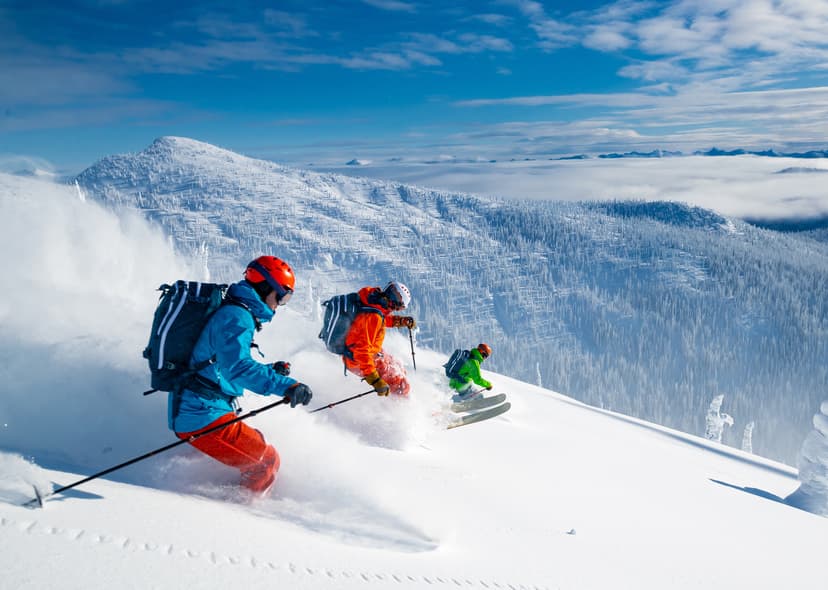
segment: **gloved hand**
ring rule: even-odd
[[[407,327],[411,329],[416,328],[416,321],[413,317],[409,316],[394,316],[393,327]]]
[[[376,370],[365,376],[364,379],[368,384],[372,386],[379,396],[386,396],[390,393],[390,388],[387,382],[382,379]]]
[[[272,367],[276,373],[286,376],[289,376],[290,374],[291,365],[290,362],[284,361],[278,361],[274,363],[273,362]]]
[[[489,384],[489,385],[485,387],[485,390],[490,391],[491,391],[493,387],[492,384]]]
[[[289,398],[291,408],[295,408],[297,404],[307,405],[311,400],[313,395],[311,389],[306,385],[302,383],[296,383],[287,389],[285,396]]]

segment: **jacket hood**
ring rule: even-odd
[[[468,352],[470,353],[470,357],[475,359],[479,362],[482,362],[484,359],[482,355],[478,349],[477,348],[473,348]]]
[[[377,301],[381,300],[382,290],[380,287],[376,287],[366,286],[359,290],[358,294],[362,303],[365,305],[378,309],[385,317],[392,311]]]
[[[237,299],[246,305],[254,316],[262,323],[266,323],[271,321],[275,312],[268,307],[256,292],[250,283],[245,280],[231,285],[227,292],[227,296]]]

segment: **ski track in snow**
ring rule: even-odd
[[[345,542],[350,545],[389,549],[410,553],[429,551],[433,550],[439,545],[413,526],[391,514],[372,509],[367,505],[355,506],[353,500],[348,502],[348,509],[336,509],[303,505],[299,502],[283,500],[264,500],[249,508],[253,514],[295,524],[305,529],[329,536]]]
[[[17,520],[0,516],[0,529],[21,534],[55,536],[69,542],[78,542],[91,546],[100,545],[110,545],[129,552],[151,552],[175,558],[183,557],[199,560],[216,567],[231,566],[285,572],[298,576],[324,577],[333,580],[361,580],[367,583],[423,584],[507,590],[547,590],[546,586],[508,582],[441,575],[402,574],[398,572],[337,570],[296,563],[289,561],[279,562],[250,555],[230,555],[212,551],[194,550],[186,547],[137,539],[118,535],[75,528],[56,527],[36,520]]]

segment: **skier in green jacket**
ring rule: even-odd
[[[452,401],[456,402],[470,399],[479,395],[480,391],[473,391],[474,383],[487,391],[492,389],[492,384],[481,376],[480,369],[480,363],[491,355],[492,349],[488,344],[482,343],[470,350],[468,359],[461,367],[458,371],[458,377],[451,378],[449,384],[451,388],[457,392],[452,398]]]

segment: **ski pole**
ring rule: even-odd
[[[411,350],[413,366],[416,372],[416,363],[414,347],[413,338],[413,333],[411,327],[408,328],[409,332],[410,342],[411,346]]]
[[[27,502],[22,506],[28,506],[36,504],[42,507],[45,499],[63,492],[100,477],[158,454],[183,444],[192,442],[201,437],[221,429],[232,424],[253,416],[279,405],[287,403],[291,400],[287,397],[283,397],[281,400],[251,411],[235,418],[225,423],[221,424],[199,433],[159,448],[104,470],[68,485],[60,487],[45,495],[41,495],[35,487],[36,498]]]
[[[376,390],[372,389],[367,391],[347,398],[321,407],[311,411],[308,413],[313,413],[324,410],[329,409],[340,404],[356,399],[375,392]]]

